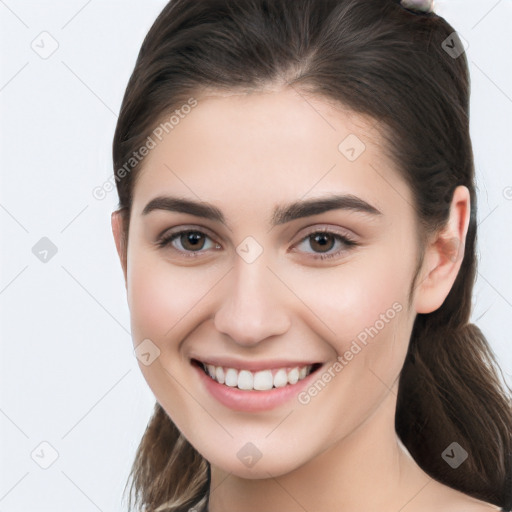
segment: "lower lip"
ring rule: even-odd
[[[227,407],[238,411],[249,412],[257,412],[271,410],[287,402],[301,392],[303,388],[307,387],[322,367],[319,367],[317,370],[295,384],[288,384],[281,388],[276,388],[266,391],[259,391],[241,390],[236,387],[230,387],[219,383],[208,376],[201,367],[195,364],[191,364],[198,373],[201,380],[209,393],[218,401]]]

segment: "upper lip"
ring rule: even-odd
[[[288,368],[301,367],[316,364],[323,364],[317,360],[309,360],[295,361],[284,359],[276,359],[261,361],[244,361],[233,358],[203,357],[194,357],[190,358],[204,364],[227,368],[231,368],[244,370],[255,371],[270,369]]]

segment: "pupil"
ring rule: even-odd
[[[330,238],[331,240],[331,246],[332,244],[333,238],[328,234],[324,233],[321,233],[314,235],[314,242],[319,244],[320,248],[326,249],[326,245],[329,245],[329,243],[325,240]],[[326,250],[329,250],[333,247],[330,247]],[[324,241],[319,241],[322,240]]]
[[[184,235],[183,235],[186,241],[187,242],[182,245],[186,246],[186,243],[190,244],[192,248],[199,249],[197,248],[201,249],[203,247],[199,247],[202,234],[195,232],[190,232]],[[182,242],[183,243],[183,239]]]

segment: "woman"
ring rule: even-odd
[[[469,74],[463,45],[452,27],[425,5],[385,0],[173,0],[166,6],[147,35],[126,90],[112,149],[120,207],[112,215],[112,227],[126,282],[135,350],[141,370],[158,402],[131,468],[135,504],[145,511],[355,511],[490,511],[511,509],[511,398],[498,379],[498,366],[482,332],[469,322],[476,263],[476,201],[472,147],[469,132]]]

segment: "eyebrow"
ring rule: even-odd
[[[334,195],[302,201],[297,201],[275,207],[271,220],[271,226],[281,225],[297,219],[320,214],[328,211],[340,209],[354,211],[379,216],[383,215],[381,211],[362,199],[354,195],[348,194],[344,195]],[[222,211],[212,204],[183,198],[168,196],[158,196],[148,202],[140,215],[144,216],[153,211],[160,210],[184,213],[222,223],[228,227]]]

